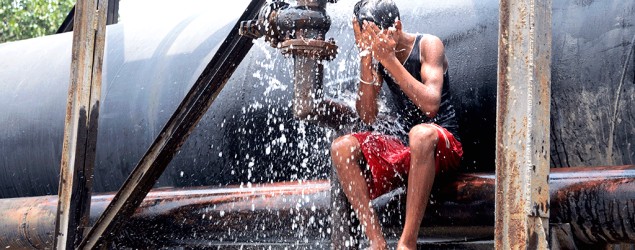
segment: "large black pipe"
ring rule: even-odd
[[[202,246],[206,245],[225,246],[240,244],[274,244],[327,245],[330,226],[329,214],[330,206],[330,183],[324,180],[219,188],[179,189],[156,189],[150,193],[114,243],[119,247],[151,247]],[[612,167],[554,169],[550,177],[551,209],[551,223],[558,224],[570,223],[574,239],[583,244],[630,243],[635,239],[635,211],[635,166],[618,166]],[[424,237],[438,236],[448,240],[474,240],[493,237],[494,211],[494,174],[466,174],[437,184],[423,223]],[[0,247],[45,248],[52,242],[57,196],[52,196],[6,199],[0,200],[0,240]],[[398,236],[389,233],[399,232],[403,222],[405,197],[397,190],[372,202],[378,210],[385,231],[390,239]],[[94,221],[112,199],[113,195],[95,195],[91,207],[91,216]]]
[[[96,192],[116,191],[152,142],[229,31],[249,2],[245,0],[232,1],[221,8],[215,8],[205,1],[191,0],[177,8],[161,8],[155,4],[141,5],[144,9],[126,11],[146,14],[142,20],[124,16],[120,23],[108,27],[103,86],[94,186]],[[326,156],[329,139],[319,127],[292,119],[293,63],[262,41],[257,42],[191,136],[159,180],[158,186],[176,186],[219,185],[305,179],[328,178],[330,166]],[[635,1],[578,1],[554,0],[553,28],[552,154],[553,166],[607,165],[608,129],[615,124],[612,161],[615,165],[632,164],[634,159],[634,127],[635,86],[633,82],[633,62],[624,67],[635,31]],[[60,161],[64,111],[70,64],[71,34],[61,34],[0,45],[0,173],[0,198],[57,194],[58,166]],[[444,40],[448,59],[451,86],[460,115],[461,136],[465,147],[464,167],[469,170],[493,171],[498,5],[496,0],[409,1],[397,0],[406,31],[436,34]],[[342,1],[325,7],[331,18],[331,29],[325,36],[334,37],[339,47],[338,58],[324,64],[324,93],[326,97],[343,100],[352,100],[358,72],[357,57],[350,24],[354,1]],[[622,92],[617,107],[614,102],[618,90]],[[124,11],[131,5],[121,5],[119,10]]]

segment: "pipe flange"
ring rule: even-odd
[[[325,60],[330,60],[334,59],[337,53],[337,49],[338,47],[332,39],[328,41],[313,39],[290,39],[284,41],[280,44],[280,48],[281,52],[285,55],[301,55],[309,57],[314,59]]]

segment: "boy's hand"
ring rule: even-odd
[[[355,39],[356,44],[360,50],[361,51],[370,51],[371,47],[371,41],[369,36],[365,35],[362,31],[358,21],[357,18],[354,17],[352,21],[353,23],[353,27]]]
[[[363,37],[369,37],[371,41],[370,46],[370,50],[374,58],[380,62],[382,62],[390,58],[395,57],[395,52],[396,42],[393,37],[394,28],[390,28],[385,30],[380,30],[376,24],[369,22],[364,22],[363,33]]]

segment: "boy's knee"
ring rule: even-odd
[[[438,138],[438,134],[437,130],[434,125],[426,124],[420,124],[415,126],[410,130],[409,135],[409,143],[412,148],[422,147],[432,145],[436,145]]]
[[[360,149],[360,144],[356,138],[354,136],[350,135],[346,135],[339,137],[332,142],[331,147],[331,157],[333,158],[337,155],[347,155],[351,154]]]
[[[336,138],[331,145],[331,159],[335,159],[336,156],[345,157],[349,157],[358,153],[361,147],[359,143],[355,137],[351,135],[346,135]]]

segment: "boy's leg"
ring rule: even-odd
[[[409,134],[411,157],[410,167],[408,175],[408,180],[405,223],[403,231],[398,244],[398,249],[416,249],[416,242],[421,222],[425,212],[435,175],[435,159],[434,155],[437,143],[439,139],[437,130],[433,125],[427,124],[421,124],[412,128]]]
[[[381,229],[377,215],[370,205],[370,193],[359,162],[363,156],[359,141],[353,136],[347,135],[338,138],[331,144],[331,156],[339,178],[343,191],[354,209],[360,221],[365,228],[366,234],[370,241],[372,249],[386,249],[386,242]]]

